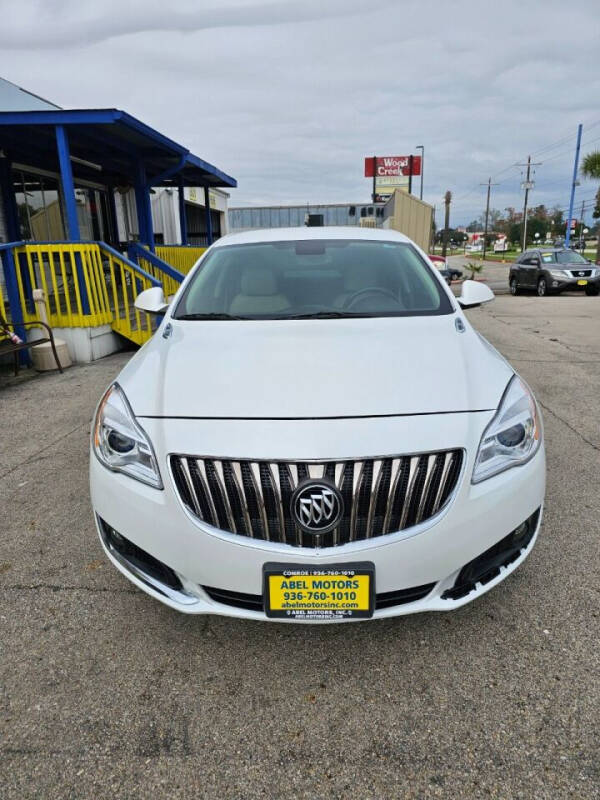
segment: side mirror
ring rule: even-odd
[[[471,280],[465,280],[462,285],[461,295],[456,299],[462,308],[472,308],[488,302],[494,299],[494,294],[488,286],[482,283]]]
[[[169,304],[166,302],[162,287],[152,287],[141,292],[136,298],[134,302],[135,307],[145,312],[153,314],[163,314],[167,309]]]

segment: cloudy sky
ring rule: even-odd
[[[539,162],[531,203],[568,205],[577,122],[584,122],[583,152],[600,147],[600,7],[598,0],[496,0],[418,0],[101,0],[0,0],[0,75],[65,107],[120,107],[141,118],[238,179],[239,189],[232,193],[231,205],[367,201],[371,187],[363,175],[364,155],[405,155],[422,143],[426,149],[424,199],[440,207],[444,190],[453,190],[452,224],[462,224],[481,214],[485,201],[483,182],[493,177],[492,207],[521,206],[521,169],[511,166],[531,155]],[[577,190],[578,205],[593,198],[595,185],[587,180]]]

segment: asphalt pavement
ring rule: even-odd
[[[486,307],[469,312],[470,319],[513,364],[534,389],[543,408],[549,472],[546,513],[538,543],[528,560],[499,587],[459,611],[348,625],[296,626],[178,615],[137,590],[104,559],[92,522],[87,479],[89,425],[96,401],[129,356],[120,354],[57,374],[14,380],[0,374],[0,700],[0,796],[4,798],[95,798],[349,798],[600,798],[599,512],[600,416],[600,299],[577,296],[539,298],[504,295]]]

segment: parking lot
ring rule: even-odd
[[[88,435],[95,402],[130,354],[123,353],[57,374],[20,379],[1,378],[0,477],[1,694],[0,793],[3,798],[129,798],[141,796],[251,798],[393,798],[398,797],[591,798],[600,796],[600,694],[599,613],[600,299],[572,295],[544,298],[502,295],[487,307],[469,312],[471,321],[506,356],[532,386],[543,409],[548,456],[548,488],[544,525],[533,554],[514,575],[480,600],[452,614],[427,614],[370,623],[310,627],[179,615],[134,588],[105,560],[92,522],[87,479]]]

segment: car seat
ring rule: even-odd
[[[290,307],[288,298],[284,295],[279,293],[274,273],[269,267],[246,267],[242,274],[240,282],[240,291],[231,302],[230,311],[231,315],[255,315],[272,314],[284,311]]]

